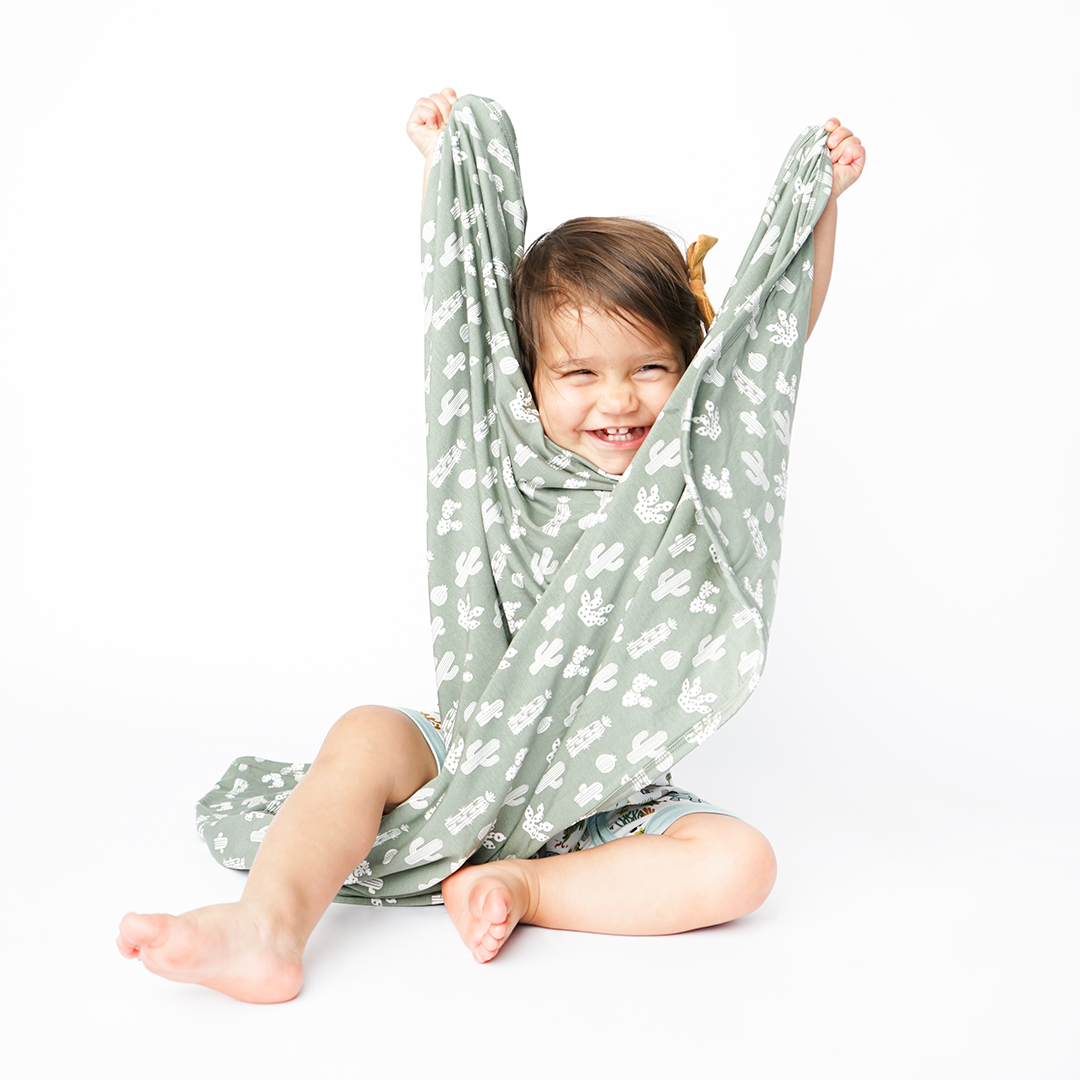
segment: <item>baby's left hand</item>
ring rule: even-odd
[[[840,121],[834,117],[825,122],[823,126],[829,134],[827,141],[833,168],[832,197],[837,197],[860,177],[866,160],[866,152],[859,139],[848,128],[841,126]]]

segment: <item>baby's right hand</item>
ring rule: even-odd
[[[408,119],[406,127],[407,134],[427,159],[434,151],[441,131],[450,113],[453,104],[457,99],[457,93],[451,88],[447,87],[438,93],[433,93],[430,97],[420,98],[416,103]]]

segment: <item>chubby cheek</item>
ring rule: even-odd
[[[541,385],[538,380],[536,387],[536,403],[544,433],[556,442],[571,435],[576,427],[574,404],[566,395],[548,386]],[[582,411],[578,409],[579,414],[584,415]]]

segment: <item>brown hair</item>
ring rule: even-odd
[[[689,269],[674,241],[658,227],[632,218],[573,218],[532,242],[512,276],[512,296],[521,352],[521,366],[532,391],[544,325],[564,306],[593,307],[631,322],[640,321],[671,340],[686,367],[704,340],[700,310],[690,286]]]

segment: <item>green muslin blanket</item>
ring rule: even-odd
[[[437,778],[385,817],[371,854],[344,883],[339,902],[426,904],[439,901],[440,882],[465,862],[530,856],[560,831],[648,785],[719,728],[747,699],[760,677],[775,598],[787,481],[788,446],[812,288],[814,226],[830,194],[832,172],[823,129],[805,129],[783,162],[750,246],[703,344],[623,477],[608,475],[546,438],[520,368],[510,295],[510,274],[524,250],[526,217],[514,129],[500,104],[471,95],[456,102],[436,150],[422,221],[427,414],[429,575],[432,638],[446,760]],[[198,829],[219,862],[239,868],[249,867],[273,814],[303,774],[304,765],[241,757],[197,807]]]

